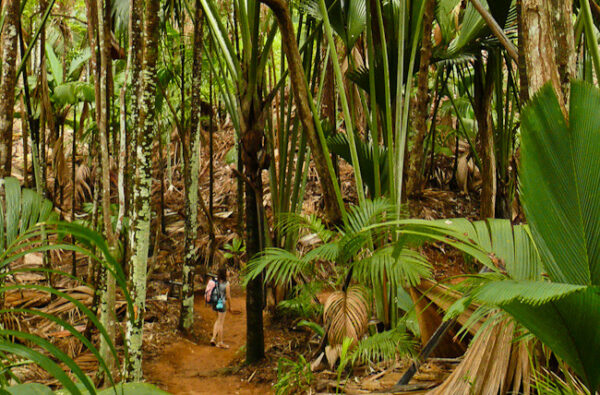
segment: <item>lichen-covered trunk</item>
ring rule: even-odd
[[[130,356],[125,368],[125,376],[128,381],[140,381],[142,377],[142,339],[145,308],[148,254],[150,241],[152,164],[152,149],[155,133],[155,104],[157,77],[156,63],[158,55],[159,37],[159,18],[160,0],[146,0],[144,35],[144,57],[142,75],[142,90],[137,127],[135,151],[136,151],[136,169],[134,179],[134,198],[132,210],[137,213],[132,224],[132,230],[133,236],[131,242],[132,255],[130,271],[131,295],[134,305],[134,316],[128,319],[126,337]]]
[[[482,186],[480,200],[480,217],[483,219],[495,217],[496,191],[497,187],[496,168],[494,149],[493,128],[491,114],[491,108],[494,84],[494,74],[496,67],[495,63],[499,58],[489,51],[488,56],[487,71],[484,66],[480,55],[476,60],[474,70],[474,108],[477,121],[478,131],[480,142],[480,156],[482,164],[481,174],[482,176]]]
[[[116,242],[111,222],[110,201],[111,194],[110,187],[110,165],[108,141],[110,120],[109,79],[111,75],[109,70],[111,66],[110,51],[110,3],[102,0],[97,0],[96,6],[98,18],[98,34],[100,71],[97,75],[100,96],[96,98],[96,108],[98,123],[101,161],[102,207],[104,233],[109,246],[114,249]],[[106,329],[110,339],[114,343],[116,335],[115,324],[115,278],[107,270],[105,266],[100,265],[100,278],[99,285],[101,289],[100,312],[100,321]],[[106,362],[109,369],[113,372],[115,362],[108,343],[101,337],[100,352],[102,357]]]
[[[198,151],[200,138],[201,86],[202,56],[202,14],[200,1],[196,0],[195,4],[194,25],[193,63],[192,70],[192,94],[191,105],[192,109],[189,130],[185,132],[186,140],[183,145],[186,158],[184,158],[185,210],[184,253],[180,320],[179,325],[180,329],[187,332],[192,328],[194,317],[194,282],[195,266],[198,259],[196,243],[197,238],[199,158]]]
[[[143,20],[144,0],[129,0],[130,6],[129,36],[130,40],[128,59],[132,59],[129,69],[129,82],[126,86],[130,93],[130,120],[129,124],[133,126],[127,132],[125,138],[127,147],[133,147],[137,141],[140,96],[142,95],[141,90],[141,76],[143,60]],[[133,223],[137,214],[132,208],[134,199],[133,180],[136,167],[136,155],[134,150],[130,149],[126,153],[125,184],[125,212],[129,218],[130,224]],[[124,262],[129,262],[132,255],[131,244],[133,237],[133,229],[130,225],[128,234],[125,241]]]
[[[410,165],[407,192],[407,196],[420,193],[423,186],[423,181],[422,172],[424,155],[423,146],[424,140],[427,133],[427,119],[429,115],[429,91],[428,87],[429,79],[429,69],[432,52],[432,40],[431,40],[433,20],[435,15],[435,8],[436,4],[435,0],[426,0],[425,8],[423,16],[423,33],[420,60],[420,65],[418,75],[418,86],[416,110],[415,123],[416,135],[412,151],[410,155]]]
[[[522,41],[519,45],[523,51],[523,58],[530,98],[544,85],[550,80],[556,92],[561,106],[566,115],[568,101],[569,83],[575,72],[574,36],[572,22],[572,0],[521,0],[520,14],[521,18],[521,35]]]
[[[12,167],[12,154],[13,122],[16,78],[16,66],[17,52],[20,0],[7,0],[5,7],[5,15],[1,38],[2,43],[2,73],[0,79],[0,179],[6,177],[10,176]]]

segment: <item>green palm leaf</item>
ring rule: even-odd
[[[564,118],[552,87],[548,85],[541,89],[523,114],[522,159],[521,186],[525,209],[536,243],[544,260],[545,267],[552,280],[558,282],[589,285],[600,285],[600,199],[597,194],[600,189],[600,173],[597,168],[600,155],[600,119],[596,116],[600,108],[600,92],[583,82],[576,82],[572,84],[570,113],[568,125]]]
[[[566,361],[583,380],[589,389],[593,392],[598,389],[600,382],[600,365],[597,360],[600,341],[598,330],[600,323],[600,296],[596,287],[588,287],[583,291],[574,293],[558,300],[536,306],[514,301],[501,307],[510,314],[551,349],[557,355]]]

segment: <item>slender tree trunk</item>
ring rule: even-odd
[[[125,138],[127,147],[135,146],[137,138],[140,96],[141,98],[141,84],[142,80],[141,76],[144,50],[143,45],[143,22],[144,0],[129,0],[130,6],[129,35],[130,41],[128,58],[131,62],[129,69],[130,76],[127,88],[130,92],[130,123],[131,127],[127,132]],[[125,172],[125,212],[129,217],[129,223],[133,225],[137,213],[132,208],[132,203],[135,199],[133,186],[134,182],[133,180],[135,172],[137,166],[136,162],[137,158],[133,150],[128,150],[126,158],[127,162]],[[126,238],[124,262],[130,262],[130,259],[133,254],[131,247],[133,242],[134,234],[133,227],[129,226],[129,233]]]
[[[131,295],[133,299],[135,316],[128,319],[127,338],[129,350],[129,359],[125,374],[128,381],[142,381],[142,340],[145,306],[148,255],[150,239],[152,168],[152,149],[155,133],[155,104],[157,77],[156,65],[158,56],[159,38],[159,20],[160,0],[146,0],[144,33],[145,37],[142,82],[142,96],[140,101],[136,147],[137,163],[134,180],[134,200],[132,210],[137,213],[134,219],[132,226],[134,236],[131,245],[133,251],[131,270]]]
[[[192,328],[194,317],[194,278],[195,266],[198,259],[196,243],[197,239],[199,157],[198,153],[201,122],[200,123],[201,103],[201,76],[203,55],[202,46],[202,16],[200,0],[196,0],[195,4],[194,25],[193,63],[192,70],[192,94],[190,128],[185,132],[186,140],[183,147],[185,156],[183,165],[184,169],[185,197],[185,207],[184,254],[180,322],[179,326],[182,331],[189,332]]]
[[[497,62],[497,56],[491,52],[488,52],[488,61],[487,70],[485,70],[480,56],[475,62],[474,102],[481,147],[481,151],[480,155],[482,163],[482,182],[480,216],[483,219],[495,217],[495,209],[497,182],[496,175],[496,164],[494,152],[494,144],[491,114],[491,110],[494,82],[494,66],[493,62]]]
[[[98,123],[101,166],[102,202],[103,226],[108,245],[113,249],[117,246],[112,226],[110,203],[111,194],[110,185],[109,127],[110,123],[110,70],[111,65],[110,50],[110,0],[97,0],[96,7],[98,18],[98,35],[100,66],[100,71],[98,81],[100,97],[96,97],[96,107]],[[100,321],[106,329],[110,339],[114,343],[116,336],[115,322],[116,318],[115,307],[115,277],[107,271],[106,267],[102,265],[100,269],[100,279],[99,284],[101,288],[100,315]],[[109,368],[114,372],[115,362],[109,346],[103,338],[101,338],[100,351]]]
[[[419,194],[423,186],[423,178],[422,173],[424,158],[423,142],[427,133],[427,121],[429,114],[429,91],[428,87],[429,79],[429,69],[432,52],[432,39],[431,41],[433,19],[435,15],[435,8],[436,4],[435,0],[426,0],[423,18],[423,32],[420,61],[420,66],[418,76],[418,86],[416,110],[415,123],[416,135],[412,151],[410,156],[411,160],[408,184],[408,191],[407,195]]]
[[[1,37],[2,45],[2,73],[0,77],[0,179],[11,175],[12,165],[12,153],[13,123],[15,92],[16,78],[16,65],[18,45],[18,33],[20,4],[20,0],[8,0],[5,7],[5,15],[4,24]]]

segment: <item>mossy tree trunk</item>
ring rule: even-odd
[[[134,305],[134,317],[129,317],[126,337],[129,350],[129,360],[126,367],[125,377],[129,381],[142,381],[142,341],[145,306],[147,274],[147,265],[150,239],[152,168],[152,147],[155,135],[155,105],[157,82],[157,72],[156,67],[159,45],[159,20],[160,0],[146,0],[144,19],[144,50],[142,76],[142,90],[137,122],[136,145],[136,168],[134,178],[134,197],[132,210],[137,213],[132,224],[133,237],[131,241],[132,256],[130,272],[131,294]]]
[[[199,159],[198,152],[201,123],[200,119],[201,111],[201,96],[202,46],[202,16],[200,0],[196,0],[195,4],[194,25],[193,63],[192,70],[192,92],[190,128],[184,131],[185,139],[183,143],[184,161],[185,207],[184,254],[180,319],[179,328],[187,333],[192,328],[194,316],[194,281],[195,267],[198,257],[196,244],[198,221],[198,198]]]
[[[97,0],[96,7],[98,18],[98,43],[100,66],[98,77],[99,94],[96,98],[96,107],[100,145],[102,197],[102,212],[104,233],[110,248],[115,250],[116,242],[114,231],[112,227],[110,204],[111,203],[109,141],[110,129],[110,93],[112,60],[110,56],[110,46],[111,28],[110,17],[111,7],[110,0]],[[100,311],[100,321],[106,329],[110,339],[114,343],[116,336],[115,323],[116,319],[115,304],[115,278],[103,265],[99,265],[100,274],[99,279],[99,286],[101,290]],[[110,370],[114,371],[115,365],[113,355],[107,342],[101,337],[100,352]]]

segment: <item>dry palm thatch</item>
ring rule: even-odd
[[[515,341],[516,334],[514,321],[502,316],[494,315],[493,321],[486,324],[482,322],[469,323],[468,330],[472,333],[477,333],[467,350],[461,362],[454,371],[440,386],[428,393],[432,395],[443,394],[497,394],[518,393],[527,394],[531,393],[531,367],[529,357],[529,343],[525,341]],[[412,290],[413,298],[417,297],[420,301],[417,305],[426,305],[427,315],[419,314],[419,323],[422,328],[431,326],[423,320],[438,315],[437,319],[441,322],[442,318],[438,311],[447,309],[463,295],[443,285],[435,283],[429,280],[425,280]],[[478,306],[472,305],[456,319],[458,323],[465,325]]]
[[[440,386],[429,392],[430,395],[445,394],[500,394],[515,393],[530,394],[531,373],[527,343],[523,341],[514,342],[515,332],[515,325],[511,320],[504,318],[496,321],[483,329],[470,345],[462,361],[453,372]]]

